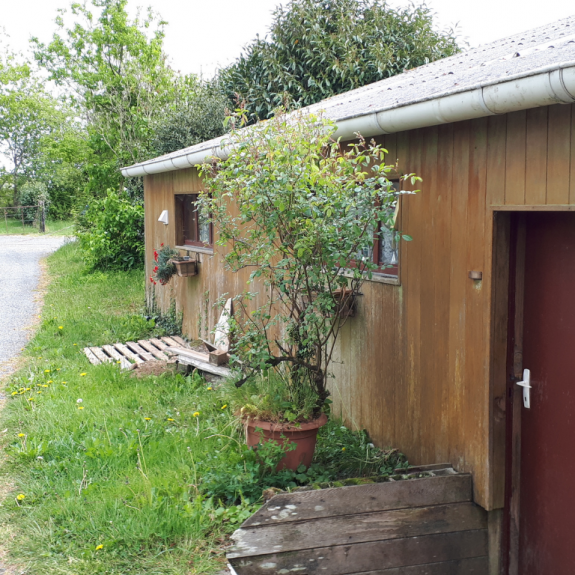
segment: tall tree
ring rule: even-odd
[[[0,152],[8,161],[7,171],[10,175],[13,194],[12,203],[18,203],[19,187],[24,180],[35,175],[35,168],[40,155],[43,141],[62,124],[63,118],[57,100],[47,93],[41,80],[33,74],[30,66],[26,63],[19,62],[14,54],[6,53],[4,57],[0,56]]]
[[[309,105],[331,96],[398,74],[404,71],[453,54],[459,50],[452,31],[440,32],[434,27],[433,14],[425,4],[393,9],[383,0],[292,0],[287,6],[276,8],[268,39],[257,37],[234,64],[221,72],[221,80],[229,99],[233,101],[237,95],[244,99],[252,120],[270,118],[275,110],[286,98],[297,105]]]
[[[58,29],[49,45],[45,45],[34,39],[36,60],[49,72],[51,80],[70,89],[70,98],[84,114],[90,136],[90,145],[100,160],[91,175],[93,185],[103,191],[109,186],[120,187],[124,184],[118,170],[119,165],[137,162],[149,157],[153,118],[171,96],[173,73],[167,64],[163,49],[164,23],[149,10],[143,18],[130,19],[126,9],[127,0],[93,0],[72,4],[70,10],[72,22],[67,20],[68,13],[61,9],[56,21]]]

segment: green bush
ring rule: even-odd
[[[142,205],[138,204],[133,205],[128,198],[109,189],[104,198],[92,201],[83,215],[79,216],[77,233],[83,253],[84,260],[91,269],[132,269],[142,266],[144,259],[144,209]]]
[[[26,182],[21,188],[18,195],[18,201],[20,206],[37,206],[40,202],[44,202],[47,215],[50,204],[50,198],[45,184],[40,182]],[[23,210],[23,219],[28,224],[32,224],[36,218],[37,214],[37,208],[31,207]]]

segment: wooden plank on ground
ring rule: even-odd
[[[355,544],[333,546],[301,550],[296,553],[274,553],[246,558],[227,558],[239,575],[267,575],[271,573],[325,573],[331,575],[364,574],[383,569],[400,569],[398,573],[405,573],[404,569],[409,566],[420,565],[433,561],[437,563],[481,557],[484,562],[487,551],[487,531],[482,529],[396,539]],[[462,571],[454,571],[458,575],[468,575],[472,574],[485,575],[487,571]],[[420,575],[426,571],[415,572]]]
[[[139,356],[146,361],[152,361],[155,359],[153,355],[147,351],[135,342],[130,341],[126,343],[126,346]]]
[[[162,351],[163,352],[169,355],[175,355],[171,352],[168,352],[167,350],[169,346],[163,342],[156,338],[151,338],[149,341],[156,347]]]
[[[168,361],[168,356],[163,353],[158,349],[150,342],[146,340],[138,340],[138,344],[143,348],[150,353],[157,359],[163,361]]]
[[[129,349],[125,345],[118,343],[114,344],[115,349],[127,358],[139,364],[144,363],[144,360],[140,358],[137,354],[135,354]]]
[[[393,482],[289,493],[281,493],[276,495],[242,524],[242,529],[256,526],[323,518],[412,507],[422,507],[472,501],[472,483],[470,474],[460,474],[444,477],[434,477]]]
[[[108,345],[101,346],[107,354],[115,360],[120,363],[121,369],[130,369],[132,365],[123,355],[119,354],[117,350],[112,346]]]
[[[112,359],[107,355],[98,347],[91,347],[90,349],[95,356],[103,363],[111,363]]]
[[[180,347],[180,346],[176,341],[169,337],[163,337],[161,338],[162,342],[163,342],[170,347]]]
[[[170,336],[171,339],[176,342],[176,344],[186,349],[190,348],[189,347],[188,343],[180,337],[178,336]]]
[[[88,347],[87,347],[83,350],[90,363],[94,365],[98,365],[101,363],[100,361]]]
[[[365,542],[412,537],[457,531],[485,529],[487,525],[487,513],[480,507],[472,503],[452,504],[349,515],[342,518],[336,517],[269,525],[262,527],[241,528],[232,535],[235,544],[228,553],[228,558],[260,555],[339,545],[352,545]]]
[[[213,365],[208,362],[204,361],[198,359],[195,354],[189,352],[193,350],[185,350],[181,348],[175,348],[171,347],[166,350],[173,354],[178,356],[179,361],[184,364],[192,365],[202,371],[223,377],[227,377],[231,374],[231,370],[228,368]]]

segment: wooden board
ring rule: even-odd
[[[484,510],[472,503],[453,504],[387,511],[345,516],[344,520],[338,517],[269,525],[262,527],[239,529],[231,537],[236,542],[227,554],[228,558],[253,556],[338,545],[353,545],[364,542],[411,537],[456,531],[486,529],[487,518]]]
[[[170,337],[162,337],[161,340],[164,343],[168,346],[171,347],[180,347],[178,343]]]
[[[130,369],[132,365],[123,355],[119,354],[117,350],[112,346],[108,345],[101,346],[107,354],[115,360],[120,362],[121,369]]]
[[[141,346],[134,342],[129,341],[125,344],[129,349],[146,361],[152,361],[155,359],[153,355],[141,347]]]
[[[127,358],[139,364],[144,363],[144,360],[140,358],[137,354],[135,354],[124,345],[117,342],[114,346],[118,352],[119,352]]]
[[[242,528],[305,520],[413,507],[419,507],[471,501],[472,491],[471,476],[467,474],[459,474],[454,476],[425,478],[387,483],[373,484],[291,493],[281,493],[275,496],[246,521],[242,524]]]
[[[99,359],[96,356],[91,350],[90,348],[86,347],[83,351],[91,364],[96,365],[100,365],[101,363]]]
[[[430,559],[437,563],[479,557],[483,558],[472,567],[478,568],[486,565],[487,543],[487,532],[482,529],[411,537],[388,540],[379,540],[351,545],[333,545],[325,547],[301,550],[296,553],[282,553],[278,551],[262,556],[246,558],[227,558],[239,575],[268,575],[272,573],[323,573],[331,575],[364,574],[380,568],[384,566],[388,569],[400,569],[399,573],[404,573],[403,569],[408,566],[430,563]],[[486,575],[487,571],[456,571],[450,572],[459,575]],[[345,531],[345,522],[342,522],[338,530]],[[425,571],[413,571],[414,575],[422,575]],[[440,575],[450,574],[448,570]],[[429,574],[438,575],[437,571]]]
[[[189,352],[192,350],[184,350],[180,348],[167,348],[167,351],[177,356],[180,363],[191,365],[203,371],[223,377],[227,377],[231,375],[231,369],[220,366],[216,366],[204,361],[197,359],[196,355]]]
[[[354,575],[486,575],[488,572],[488,561],[487,557],[477,557],[451,561],[419,565],[407,566],[396,568],[372,571],[359,573]]]
[[[100,348],[96,347],[91,347],[90,349],[95,356],[103,363],[110,363],[113,361],[112,358],[105,354]]]
[[[138,340],[138,344],[151,354],[157,359],[162,361],[166,361],[169,359],[168,356],[163,353],[150,342],[146,340]]]
[[[172,340],[176,342],[176,344],[184,348],[189,348],[189,346],[187,342],[180,337],[178,336],[170,336]]]
[[[155,346],[163,352],[169,355],[169,356],[174,355],[172,352],[167,351],[169,346],[167,344],[160,340],[155,338],[151,338],[149,341]]]

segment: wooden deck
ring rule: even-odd
[[[237,575],[266,575],[281,573],[346,575],[488,575],[487,513],[472,501],[472,482],[470,474],[458,474],[450,466],[427,471],[428,477],[415,479],[422,471],[412,469],[405,480],[346,487],[277,494],[232,535],[235,544],[228,553],[228,560]]]

